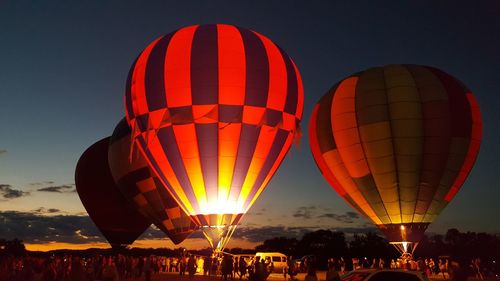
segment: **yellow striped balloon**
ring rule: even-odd
[[[480,111],[474,95],[458,80],[446,73],[433,67],[416,65],[387,65],[366,70],[347,77],[338,83],[322,97],[313,110],[309,132],[312,152],[319,169],[331,185],[346,201],[380,228],[391,242],[404,241],[418,242],[427,227],[453,198],[464,182],[474,163],[479,150],[482,131]]]

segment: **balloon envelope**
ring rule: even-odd
[[[229,237],[232,232],[227,226],[235,226],[264,189],[288,151],[296,133],[302,115],[303,91],[299,73],[294,63],[286,53],[267,38],[253,31],[229,25],[216,24],[185,27],[157,39],[142,52],[130,70],[125,99],[126,103],[126,115],[136,143],[159,178],[182,208],[201,225],[212,246],[221,248],[228,240],[221,241],[217,237]]]
[[[75,174],[75,179],[76,189],[81,200],[90,217],[100,231],[112,246],[127,245],[132,243],[151,225],[151,221],[136,211],[132,205],[122,196],[111,175],[108,163],[108,155],[109,137],[97,142],[87,149],[80,158],[77,164]]]
[[[147,217],[172,240],[174,244],[178,244],[185,240],[197,227],[190,217],[183,211],[158,179],[152,172],[143,156],[137,151],[131,155],[130,153],[131,143],[131,131],[125,119],[122,119],[115,128],[110,140],[108,156],[111,173],[120,190],[125,197],[136,207],[139,212]]]
[[[369,69],[355,74],[341,81],[323,96],[314,108],[309,129],[311,148],[315,160],[323,175],[337,192],[352,206],[375,223],[386,235],[391,242],[403,241],[418,242],[427,227],[453,198],[465,180],[473,165],[479,150],[482,129],[480,111],[474,95],[459,81],[442,71],[432,67],[415,65],[390,65]]]

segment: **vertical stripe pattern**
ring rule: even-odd
[[[371,220],[390,236],[394,238],[395,228],[390,225],[406,225],[415,232],[423,232],[427,227],[455,195],[471,170],[479,150],[482,128],[479,107],[472,93],[453,77],[435,68],[415,65],[389,65],[369,69],[346,78],[333,87],[316,105],[310,125],[311,150],[319,168],[330,184],[346,201]]]
[[[125,97],[128,123],[133,127],[135,144],[144,155],[155,174],[186,213],[202,225],[237,223],[264,189],[286,154],[299,130],[298,125],[301,119],[304,95],[298,69],[288,55],[268,38],[254,31],[234,26],[217,24],[186,27],[158,39],[146,48],[132,68]]]

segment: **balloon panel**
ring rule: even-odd
[[[146,216],[176,244],[180,243],[190,235],[198,227],[191,219],[179,206],[150,169],[146,161],[142,155],[136,151],[130,154],[131,144],[131,131],[125,119],[122,119],[116,127],[110,141],[108,157],[112,174],[120,190],[124,195],[137,209]]]
[[[462,185],[471,169],[479,150],[482,126],[479,108],[471,92],[456,79],[435,68],[413,65],[391,65],[366,70],[346,78],[332,88],[315,106],[310,126],[311,149],[318,166],[329,182],[340,195],[361,213],[378,225],[420,223],[416,231],[424,230],[450,201]]]
[[[290,147],[297,132],[303,105],[303,91],[299,73],[291,59],[277,46],[264,36],[249,30],[227,25],[203,25],[184,28],[160,38],[147,47],[139,57],[130,72],[126,95],[127,119],[132,128],[136,143],[160,179],[183,209],[200,223],[205,220],[214,225],[221,223],[220,215],[215,222],[213,214],[232,214],[233,225],[250,207],[277,169]],[[200,215],[207,216],[203,220]]]

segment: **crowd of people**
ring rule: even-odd
[[[138,257],[121,255],[111,256],[96,255],[92,257],[84,258],[69,255],[45,257],[5,257],[0,260],[0,281],[57,281],[61,280],[78,281],[96,280],[111,281],[134,280],[151,280],[151,276],[163,272],[174,272],[180,275],[188,275],[191,281],[196,273],[208,276],[217,275],[222,276],[224,281],[237,278],[258,281],[265,281],[273,269],[270,260],[261,261],[257,258],[248,261],[243,258],[235,258],[231,255],[226,255],[207,257],[186,254],[179,257],[164,257],[158,256]]]
[[[136,257],[119,255],[115,256],[104,256],[98,255],[88,258],[81,258],[77,256],[65,255],[66,256],[39,257],[9,257],[5,258],[0,261],[0,281],[48,281],[71,280],[79,281],[94,280],[113,281],[124,280],[128,278],[132,280],[138,280],[142,277],[146,280],[150,280],[151,274],[158,273],[161,269],[166,270],[162,258],[154,257]]]
[[[0,281],[57,281],[61,280],[76,281],[92,281],[96,280],[111,281],[136,280],[151,280],[151,276],[163,272],[174,272],[180,275],[188,275],[191,281],[195,274],[208,276],[221,276],[222,281],[235,280],[266,281],[271,273],[275,271],[275,267],[270,258],[248,257],[228,254],[208,257],[185,253],[178,257],[149,256],[143,257],[121,255],[111,256],[96,255],[91,257],[81,257],[68,255],[45,257],[5,257],[0,260]],[[436,260],[432,258],[404,259],[393,259],[389,261],[382,258],[351,258],[348,263],[343,257],[336,259],[330,258],[327,264],[326,281],[339,281],[341,275],[352,269],[379,269],[388,268],[420,271],[427,276],[453,280],[454,266],[447,258],[440,258]],[[316,281],[316,262],[313,257],[304,259],[298,262],[289,256],[286,266],[282,268],[284,280],[296,281],[298,273],[306,272],[305,281]],[[468,267],[478,280],[484,280],[486,274],[482,270],[481,259],[473,259]]]

